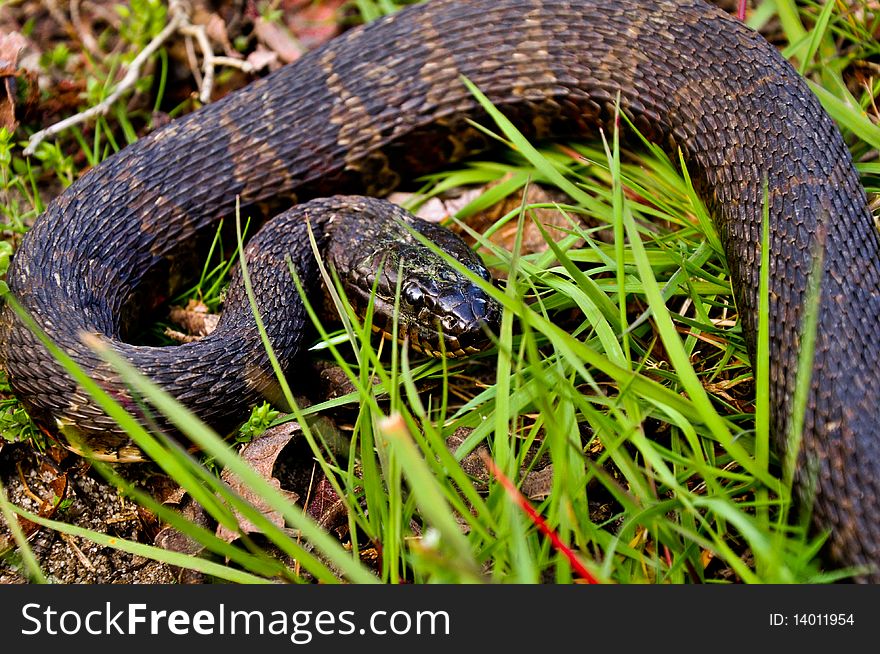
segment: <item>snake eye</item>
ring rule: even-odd
[[[410,283],[403,287],[402,292],[404,301],[409,305],[415,307],[420,306],[424,301],[424,294],[421,288],[416,284]]]

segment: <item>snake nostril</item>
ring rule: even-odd
[[[441,319],[440,324],[445,334],[453,334],[459,332],[459,321],[455,316],[451,315],[446,315]]]

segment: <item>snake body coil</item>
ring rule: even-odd
[[[174,279],[186,264],[192,242],[211,234],[219,218],[233,215],[237,195],[244,205],[299,202],[309,197],[344,192],[384,195],[404,176],[421,175],[490,145],[468,121],[486,118],[459,78],[466,75],[530,138],[590,135],[613,120],[616,97],[639,131],[676,155],[680,148],[715,221],[725,249],[747,341],[755,352],[762,201],[765,180],[769,190],[770,246],[770,331],[772,424],[778,448],[783,452],[791,414],[805,294],[816,251],[822,252],[818,332],[799,461],[801,489],[815,496],[814,521],[831,532],[830,552],[844,564],[880,566],[880,410],[873,395],[880,386],[880,244],[857,173],[838,130],[800,76],[761,36],[702,0],[436,0],[350,32],[262,80],[144,138],[85,175],[50,205],[24,240],[8,276],[9,288],[42,328],[100,380],[108,372],[78,340],[80,329],[124,338],[134,307],[149,306],[159,280]],[[84,430],[100,430],[105,420],[7,309],[1,329],[5,362],[14,390],[40,420],[75,419]],[[181,363],[183,348],[128,348],[125,355],[210,422],[222,407],[239,402],[227,394],[244,358]],[[880,580],[877,571],[862,578]]]

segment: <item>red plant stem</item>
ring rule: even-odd
[[[562,542],[557,533],[549,527],[544,519],[521,493],[512,482],[496,465],[487,452],[481,450],[480,455],[489,472],[499,481],[507,493],[528,516],[542,533],[549,538],[553,547],[567,558],[573,570],[589,584],[599,584],[598,579],[589,572],[572,549]]]

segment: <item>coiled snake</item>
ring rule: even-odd
[[[347,33],[299,61],[144,138],[82,177],[50,205],[24,240],[7,277],[11,291],[45,331],[97,377],[110,384],[106,370],[77,339],[79,329],[121,338],[137,317],[120,318],[154,297],[157,280],[176,276],[186,261],[191,243],[212,230],[219,218],[232,215],[237,195],[249,207],[270,201],[290,204],[312,197],[352,191],[380,197],[396,186],[402,176],[413,177],[487,147],[487,139],[466,120],[486,118],[459,78],[466,75],[529,137],[589,135],[613,120],[616,97],[638,130],[676,155],[680,148],[724,244],[746,339],[755,348],[762,201],[765,179],[769,189],[770,247],[770,332],[772,424],[778,448],[783,451],[792,403],[807,282],[816,250],[823,251],[817,339],[800,455],[800,487],[814,489],[814,522],[831,532],[830,551],[839,563],[880,566],[880,410],[873,395],[880,386],[880,243],[860,182],[840,133],[800,76],[761,36],[701,0],[436,0]],[[103,418],[7,309],[3,315],[2,348],[12,387],[39,419],[72,419],[85,431],[100,429]],[[253,365],[243,356],[213,357],[175,367],[186,348],[128,348],[124,350],[141,368],[211,421],[235,403],[228,367]],[[862,578],[880,581],[876,572]]]

